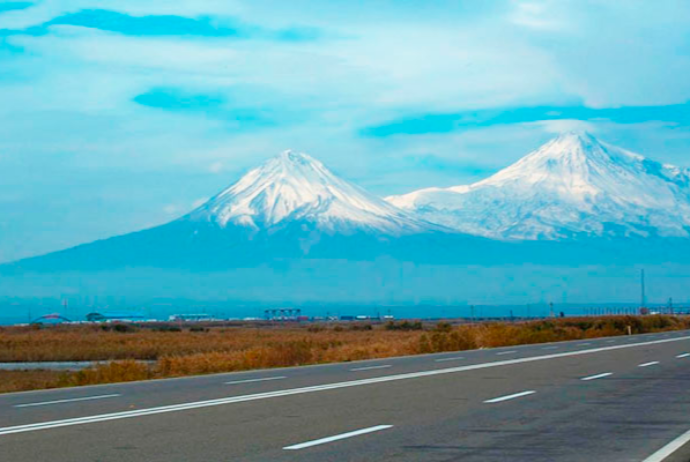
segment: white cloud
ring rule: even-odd
[[[519,26],[545,31],[557,31],[562,32],[570,27],[567,18],[561,17],[558,7],[558,1],[550,0],[513,0],[514,10],[510,13],[509,20]],[[563,0],[559,3],[563,6]]]
[[[178,207],[178,206],[173,204],[169,204],[163,207],[163,211],[167,214],[172,215],[178,213],[179,208]]]
[[[569,119],[562,119],[558,120],[546,120],[535,122],[533,124],[542,128],[548,133],[559,134],[571,131],[583,131],[592,133],[596,133],[598,131],[596,122]]]
[[[209,166],[209,171],[212,173],[219,173],[223,171],[224,167],[223,163],[218,161],[213,163]]]
[[[192,208],[197,208],[201,206],[206,203],[209,199],[208,197],[201,197],[203,198],[196,199],[196,200],[192,202]]]

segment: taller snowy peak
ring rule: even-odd
[[[249,172],[234,184],[211,199],[184,219],[213,222],[221,227],[239,226],[260,230],[269,230],[288,225],[294,222],[310,224],[321,230],[336,233],[363,231],[395,235],[420,232],[434,228],[434,226],[417,219],[387,202],[336,176],[319,161],[305,154],[292,151],[286,151]]]
[[[640,155],[603,143],[588,133],[567,133],[556,138],[489,178],[473,184],[446,188],[429,188],[401,196],[388,197],[389,202],[401,208],[416,212],[427,220],[445,225],[464,232],[500,239],[561,239],[579,235],[616,237],[621,236],[690,236],[690,178],[687,170],[650,160]]]

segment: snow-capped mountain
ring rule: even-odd
[[[380,198],[336,176],[317,160],[305,154],[286,151],[249,172],[234,184],[182,219],[197,222],[210,222],[223,228],[237,226],[259,231],[275,232],[294,222],[308,223],[317,229],[331,234],[338,233],[348,234],[361,231],[391,235],[400,235],[427,231],[438,227],[417,219]]]
[[[286,151],[249,172],[228,188],[185,216],[160,226],[87,244],[18,262],[14,267],[56,271],[67,269],[94,270],[137,267],[212,270],[260,265],[267,262],[306,258],[358,259],[371,260],[387,255],[424,256],[423,244],[447,235],[459,236],[454,231],[419,219],[333,174],[320,162],[305,154]]]
[[[123,296],[156,300],[181,297],[187,300],[271,300],[291,305],[292,301],[383,302],[407,302],[461,300],[493,293],[522,294],[536,289],[562,294],[565,276],[574,285],[573,273],[562,269],[615,263],[618,268],[633,268],[632,274],[604,271],[605,275],[636,281],[635,265],[690,261],[690,239],[556,239],[584,232],[599,235],[657,233],[670,236],[686,236],[688,174],[598,142],[589,136],[568,136],[554,141],[488,180],[469,186],[421,191],[386,202],[333,175],[319,162],[303,154],[286,152],[253,170],[198,209],[167,224],[0,266],[0,295],[74,294]],[[589,293],[611,285],[609,277],[596,279],[583,272],[574,290]],[[425,217],[470,233],[466,234],[427,222]],[[410,209],[405,212],[393,203]]]
[[[507,240],[557,240],[572,237],[628,237],[637,236],[690,237],[690,175],[688,170],[650,160],[642,156],[599,141],[590,134],[569,133],[557,137],[512,165],[484,180],[473,184],[446,188],[430,188],[386,198],[391,204],[417,214],[422,218],[466,233]]]

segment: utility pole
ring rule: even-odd
[[[554,309],[554,305],[553,302],[551,302],[549,303],[550,309],[550,317],[553,318],[555,317]]]

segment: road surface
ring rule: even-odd
[[[689,461],[690,432],[690,331],[675,332],[501,348],[302,367],[0,395],[0,460],[10,462],[165,461],[531,461]]]

